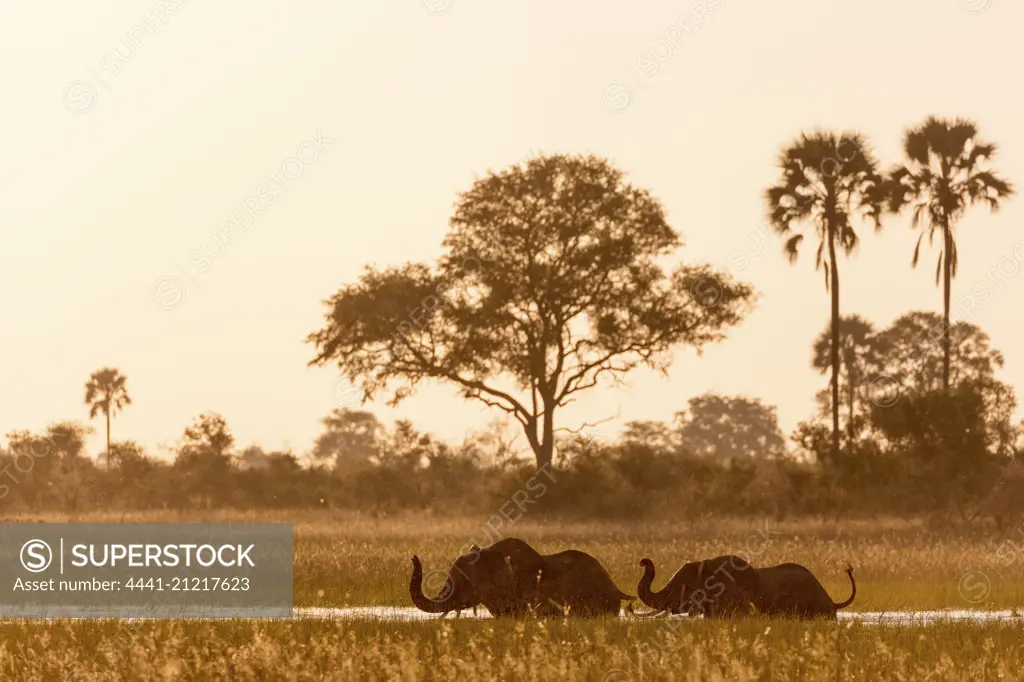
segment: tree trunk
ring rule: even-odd
[[[108,403],[108,407],[106,411],[106,444],[107,466],[108,472],[111,468],[111,450],[110,452],[111,444],[110,433],[111,429],[110,422],[111,421],[110,414],[110,408]]]
[[[838,458],[840,446],[839,415],[839,387],[838,383],[839,371],[839,325],[840,321],[839,300],[839,281],[833,231],[829,225],[828,240],[830,267],[831,318],[831,356],[830,360],[832,368],[831,384],[832,402],[832,453],[834,460]]]
[[[542,417],[543,421],[540,425],[542,433],[538,434],[538,424],[536,420],[531,420],[531,423],[523,425],[523,429],[531,449],[535,456],[537,470],[541,471],[553,461],[554,437],[553,414],[547,412]]]
[[[951,281],[952,267],[951,263],[952,237],[948,224],[944,228],[944,252],[943,275],[944,282],[943,301],[943,336],[942,340],[943,354],[943,390],[948,393],[950,384],[951,341],[950,336],[950,311]]]
[[[538,470],[542,469],[551,463],[553,459],[554,445],[554,406],[552,400],[544,399],[545,411],[543,418],[543,432],[537,459]]]
[[[551,463],[553,459],[553,454],[554,446],[553,441],[547,441],[541,443],[540,451],[536,453],[537,459],[537,467],[538,471]]]
[[[852,447],[855,433],[854,428],[855,409],[854,405],[855,399],[855,387],[852,369],[849,365],[847,368],[848,386],[848,423],[847,428],[849,445]]]

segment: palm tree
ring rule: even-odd
[[[111,414],[121,411],[125,406],[132,403],[126,389],[126,377],[114,368],[104,368],[93,373],[86,385],[85,403],[90,406],[90,418],[95,418],[101,411],[106,417],[106,445],[107,467],[110,468],[111,446]]]
[[[873,221],[876,229],[880,230],[885,184],[877,169],[877,164],[864,138],[855,132],[838,134],[828,131],[818,131],[812,134],[803,134],[781,153],[778,160],[781,182],[765,192],[770,223],[775,231],[786,239],[784,248],[791,262],[795,262],[804,234],[794,232],[794,224],[805,223],[812,225],[819,241],[816,257],[816,269],[823,268],[826,288],[831,294],[831,347],[830,351],[832,406],[832,452],[835,457],[839,451],[839,322],[840,318],[839,301],[838,251],[851,254],[859,241],[850,221],[858,212]]]
[[[936,270],[936,286],[941,274],[943,285],[943,388],[948,391],[950,379],[950,291],[952,278],[957,275],[958,253],[954,232],[956,224],[963,215],[968,205],[987,203],[993,212],[998,210],[1001,200],[1009,198],[1014,192],[1012,185],[987,168],[987,163],[996,153],[996,145],[977,140],[977,127],[971,122],[961,119],[950,120],[930,117],[921,126],[908,130],[904,136],[903,146],[908,162],[893,169],[889,176],[889,209],[895,214],[908,205],[913,205],[912,227],[922,229],[913,254],[912,266],[916,268],[925,227],[931,245],[938,231],[942,239]]]
[[[839,322],[840,350],[840,362],[845,378],[847,409],[847,423],[846,427],[848,442],[852,444],[855,433],[856,404],[866,378],[868,364],[874,352],[873,334],[875,329],[871,323],[858,315],[842,316]],[[831,325],[821,332],[813,344],[812,368],[819,369],[823,375],[831,365],[831,354],[832,340]]]

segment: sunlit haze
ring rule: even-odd
[[[884,169],[901,160],[901,133],[930,115],[969,117],[1000,150],[993,165],[1020,188],[1024,180],[1024,93],[1005,78],[1021,60],[1024,5],[1010,0],[861,0],[857,2],[708,0],[687,14],[685,4],[660,0],[631,4],[603,0],[509,3],[425,0],[396,3],[166,2],[156,16],[152,0],[115,0],[109,3],[6,3],[0,28],[5,76],[0,234],[0,434],[63,420],[89,421],[83,388],[91,372],[108,365],[122,370],[134,403],[114,420],[114,439],[137,441],[162,456],[197,414],[212,410],[224,415],[239,444],[308,451],[331,409],[355,406],[331,369],[306,367],[316,350],[303,339],[323,325],[324,300],[364,269],[437,258],[456,197],[482,175],[541,153],[591,153],[605,157],[661,200],[683,243],[678,259],[715,264],[754,286],[760,295],[753,313],[701,356],[681,348],[667,377],[643,370],[628,375],[625,387],[589,391],[563,413],[565,427],[616,416],[597,430],[612,436],[629,419],[670,419],[692,397],[708,391],[753,396],[776,406],[785,433],[815,412],[814,396],[829,380],[811,367],[811,343],[829,320],[829,300],[810,244],[792,266],[765,225],[763,191],[778,179],[777,154],[803,130],[857,130],[870,141]],[[1024,200],[1016,199],[996,214],[975,206],[958,226],[959,272],[953,284],[953,318],[977,323],[1006,358],[1000,378],[1024,391],[1023,298]],[[942,311],[942,297],[934,279],[935,249],[926,247],[919,268],[909,267],[917,235],[902,215],[886,217],[882,234],[859,222],[860,249],[841,263],[843,315],[857,313],[882,327],[909,310]],[[407,417],[421,430],[455,441],[500,415],[435,384],[393,409],[382,394],[369,408],[384,421]],[[103,450],[103,424],[96,418],[88,451]]]

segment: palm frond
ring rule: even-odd
[[[804,237],[802,234],[797,234],[792,236],[785,242],[784,249],[790,263],[792,263],[796,261],[798,254],[798,248]]]
[[[964,119],[957,119],[951,122],[949,121],[942,121],[946,128],[946,134],[944,138],[948,146],[943,150],[944,154],[952,158],[966,156],[966,152],[972,141],[976,136],[978,131],[976,125],[971,121]]]
[[[906,132],[904,138],[904,153],[910,160],[920,165],[927,165],[929,158],[929,146],[928,141],[923,132],[918,129],[913,129]]]
[[[788,236],[795,222],[813,222],[819,241],[815,257],[815,268],[823,267],[827,239],[834,234],[839,241],[838,246],[848,253],[857,247],[859,240],[850,223],[853,212],[874,222],[876,231],[881,229],[881,216],[889,200],[891,187],[887,179],[878,172],[877,160],[865,139],[858,132],[844,132],[840,134],[825,130],[816,130],[810,133],[803,132],[788,146],[781,151],[777,161],[780,173],[779,183],[766,190],[764,196],[770,221],[776,233],[787,235],[785,251],[791,262],[795,261],[798,247],[802,243],[803,235]],[[825,274],[827,287],[831,275]],[[838,207],[832,206],[835,199],[840,203]]]
[[[979,162],[989,160],[994,157],[997,151],[997,146],[991,143],[975,142],[965,156],[964,163],[966,170],[971,171]]]
[[[1001,200],[1011,197],[1014,193],[1012,185],[998,176],[993,171],[982,171],[974,174],[969,178],[963,192],[968,195],[971,203],[982,202],[987,203],[993,212],[998,210]]]
[[[843,247],[846,253],[853,253],[857,248],[859,246],[860,240],[858,236],[849,225],[846,225],[843,232]]]
[[[912,261],[912,267],[916,268],[918,264],[921,244],[924,236],[923,232],[919,235],[914,251]]]
[[[911,225],[912,229],[917,229],[921,226],[922,222],[922,216],[926,208],[927,207],[923,204],[916,205],[912,215]]]

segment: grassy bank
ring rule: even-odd
[[[505,622],[492,621],[360,622],[294,621],[7,622],[0,625],[0,679],[24,680],[279,679],[529,680],[890,679],[1020,679],[1024,668],[1024,639],[1020,625],[953,623],[925,627],[767,621],[755,619],[723,623],[697,621]],[[501,534],[522,537],[547,553],[574,546],[598,557],[621,588],[634,594],[642,556],[653,558],[659,568],[658,587],[683,562],[732,552],[760,566],[796,560],[812,569],[837,601],[850,593],[842,567],[847,560],[854,564],[859,593],[850,611],[1024,608],[1024,555],[1017,557],[1020,536],[985,528],[932,530],[915,521],[881,520],[826,523],[819,520],[707,519],[703,521],[623,524],[544,521],[526,518],[499,528]],[[387,519],[319,513],[253,515],[218,512],[211,514],[77,517],[75,521],[291,522],[295,527],[295,602],[301,606],[407,605],[410,555],[420,554],[428,572],[428,590],[438,588],[448,562],[470,543],[490,541],[486,518],[440,518],[428,515],[408,515]]]
[[[443,680],[578,680],[610,682],[633,680],[781,680],[888,679],[919,680],[1020,679],[1024,665],[1020,628],[1003,625],[941,625],[924,628],[771,622],[747,620],[730,623],[692,621],[668,623],[611,621],[584,623],[491,622],[345,623],[315,622],[149,622],[132,624],[104,622],[5,625],[0,650],[0,678],[16,680]]]

